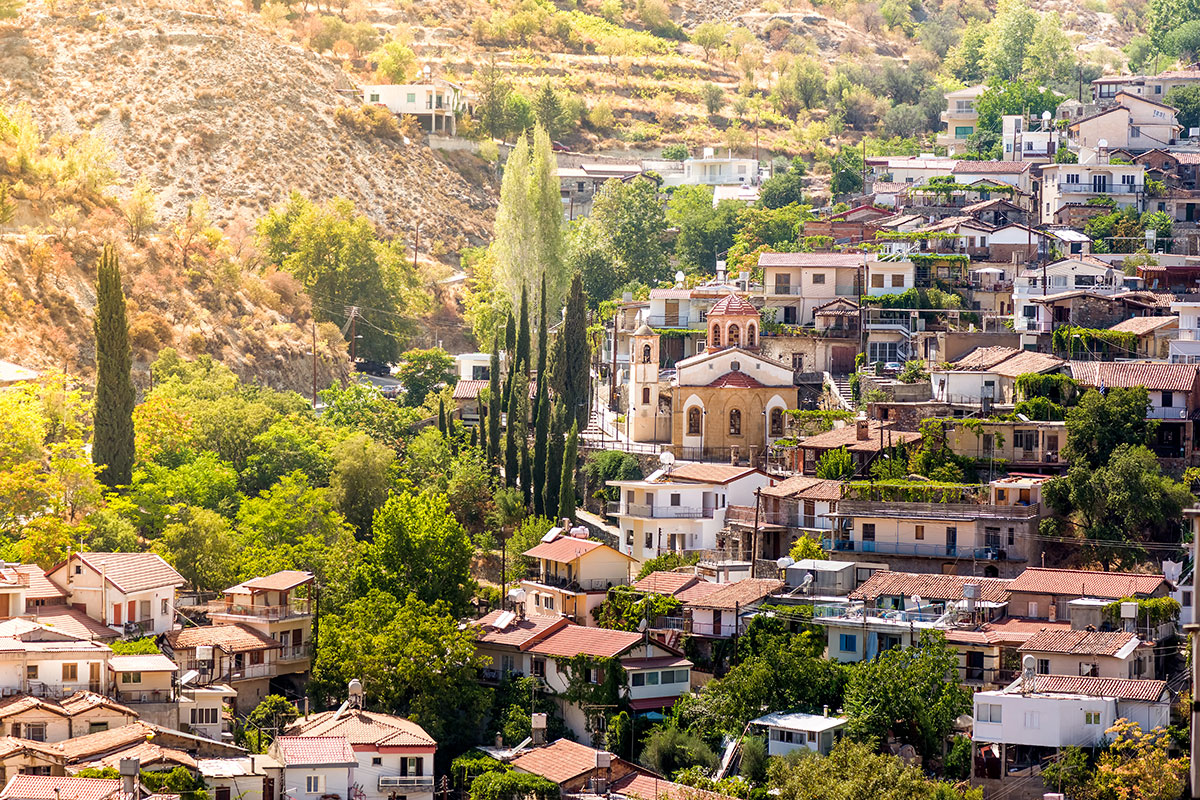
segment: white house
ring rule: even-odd
[[[311,737],[281,736],[275,739],[267,753],[282,766],[282,786],[279,795],[287,800],[317,800],[333,795],[347,800],[355,796],[357,758],[346,736]]]
[[[66,593],[69,605],[119,632],[145,634],[168,632],[174,627],[174,605],[176,589],[186,583],[185,579],[156,553],[105,553],[75,553],[46,572],[46,578]]]
[[[557,527],[551,529],[538,545],[524,552],[524,556],[536,562],[529,576],[521,581],[520,587],[525,593],[524,603],[525,613],[567,617],[581,625],[594,625],[592,611],[603,602],[610,587],[629,584],[635,559],[600,542],[583,538],[584,527],[567,532]]]
[[[640,480],[610,481],[606,485],[618,488],[620,500],[609,503],[609,514],[616,517],[622,534],[622,549],[640,564],[667,552],[715,550],[717,534],[726,526],[726,510],[729,505],[744,506],[755,504],[755,491],[771,485],[769,476],[757,468],[695,463],[679,463],[667,468],[663,468]]]
[[[1079,256],[1061,260],[1042,268],[1030,268],[1020,272],[1014,280],[1013,290],[1014,326],[1018,333],[1041,334],[1050,333],[1054,322],[1053,308],[1045,303],[1057,295],[1072,291],[1087,291],[1098,295],[1110,296],[1126,289],[1125,274],[1110,265],[1089,256]]]
[[[939,368],[930,372],[934,399],[943,402],[975,404],[985,402],[1000,404],[1011,404],[1016,402],[1015,380],[1022,374],[1055,372],[1067,365],[1064,360],[1051,355],[1001,346],[977,348],[946,368]]]
[[[826,756],[843,733],[849,718],[835,716],[811,714],[798,712],[782,713],[776,712],[752,720],[750,724],[766,729],[768,737],[768,756],[782,756],[797,750],[810,750]]]
[[[1003,160],[1045,162],[1052,159],[1057,149],[1060,135],[1050,122],[1032,121],[1026,119],[1024,115],[1003,115],[1002,120]]]
[[[1133,207],[1140,211],[1144,209],[1145,169],[1143,164],[1119,164],[1111,162],[1107,152],[1081,147],[1078,164],[1045,164],[1042,168],[1041,220],[1043,224],[1053,224],[1058,214],[1069,204],[1084,205],[1091,199],[1106,196],[1112,199],[1118,208]]]
[[[462,87],[442,79],[427,80],[423,83],[403,84],[366,85],[362,87],[363,101],[369,104],[386,106],[393,114],[415,116],[427,132],[456,135],[457,114],[466,109]]]
[[[763,287],[764,309],[777,308],[776,321],[787,324],[807,325],[814,323],[814,308],[840,297],[858,300],[860,273],[867,268],[867,257],[862,254],[846,253],[761,253],[757,264],[763,271]]]
[[[1169,342],[1169,360],[1174,363],[1200,363],[1200,294],[1186,294],[1177,297],[1171,304],[1171,308],[1178,316],[1178,338]]]
[[[208,786],[212,800],[278,800],[278,790],[281,786],[282,766],[270,756],[265,754],[253,754],[242,757],[197,759],[197,771]]]
[[[40,697],[62,698],[78,691],[104,692],[107,687],[106,667],[112,651],[105,645],[93,641],[80,639],[27,620],[15,619],[5,622],[0,630],[0,685],[6,694],[28,694]]]
[[[720,156],[715,154],[712,148],[705,148],[701,158],[689,158],[683,162],[682,175],[670,174],[664,176],[666,185],[756,185],[760,182],[759,162],[754,159],[733,157],[732,155]]]

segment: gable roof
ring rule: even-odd
[[[518,649],[525,649],[526,645],[544,636],[553,629],[570,624],[566,618],[547,615],[534,615],[527,617],[519,617],[503,628],[497,627],[497,621],[508,612],[498,609],[470,624],[481,629],[477,641],[489,644],[503,646],[512,646]]]
[[[841,481],[805,476],[792,476],[774,486],[762,489],[762,494],[767,496],[800,500],[836,501],[841,499],[843,486]]]
[[[208,626],[168,631],[165,635],[173,650],[190,649],[201,646],[215,646],[227,653],[233,653],[259,650],[278,649],[282,647],[279,642],[241,623],[230,625]]]
[[[857,589],[851,592],[849,596],[854,599],[874,600],[881,596],[900,596],[909,597],[918,596],[924,600],[956,601],[964,599],[964,592],[967,585],[979,586],[978,600],[991,603],[1005,603],[1008,599],[1008,587],[1011,581],[1006,579],[937,574],[918,574],[881,570],[874,573]]]
[[[692,462],[676,463],[664,477],[668,477],[673,480],[688,481],[700,483],[725,484],[761,471],[754,467],[750,467]]]
[[[16,774],[11,777],[0,794],[2,800],[105,800],[127,797],[121,791],[121,781],[116,779],[85,778]]]
[[[690,601],[688,605],[695,607],[723,610],[727,609],[744,608],[759,602],[774,592],[779,591],[784,585],[783,580],[747,578],[730,584],[717,584],[720,588],[710,593],[705,597]]]
[[[55,605],[35,607],[33,614],[36,622],[58,632],[81,640],[104,641],[114,640],[120,635],[117,631],[90,617],[79,608]]]
[[[1023,374],[1034,373],[1044,373],[1062,367],[1066,364],[1065,360],[1053,355],[1039,352],[1023,350],[993,367],[995,373],[1004,377],[1015,378]]]
[[[1160,700],[1167,689],[1166,681],[1153,680],[1045,674],[1036,676],[1034,684],[1036,693],[1064,694],[1081,695],[1095,697],[1113,697],[1123,700],[1154,702]]]
[[[1117,656],[1131,644],[1138,641],[1135,634],[1127,632],[1106,632],[1082,630],[1060,630],[1058,631],[1042,631],[1032,636],[1017,649],[1021,651],[1058,653],[1072,655],[1094,655]]]
[[[167,743],[171,746],[188,749],[221,753],[233,756],[246,754],[246,750],[231,744],[217,741],[152,724],[142,720],[136,720],[108,730],[71,738],[54,744],[52,748],[64,754],[68,763],[89,762],[120,751],[124,751],[150,740]]]
[[[655,571],[634,583],[633,588],[639,591],[673,596],[699,582],[708,582],[704,577],[694,574],[665,571]]]
[[[453,400],[472,400],[477,398],[481,390],[489,385],[489,381],[485,380],[459,380],[455,385],[452,397]]]
[[[1129,596],[1150,596],[1166,583],[1165,577],[1160,575],[1029,567],[1014,579],[1008,588],[1010,592],[1041,594],[1072,595],[1078,597],[1089,597],[1114,600]]]
[[[1117,332],[1126,332],[1141,336],[1146,335],[1155,331],[1173,324],[1177,325],[1179,320],[1176,316],[1151,316],[1147,317],[1133,317],[1123,320],[1108,329]]]
[[[758,261],[758,267],[819,267],[844,268],[861,266],[865,256],[861,253],[771,253],[765,252],[760,254]]]
[[[726,373],[717,378],[707,385],[708,388],[730,388],[741,389],[764,388],[766,386],[753,377],[739,370],[735,370]]]
[[[1143,386],[1148,390],[1190,392],[1195,386],[1200,369],[1200,365],[1192,364],[1147,362],[1114,362],[1070,361],[1071,376],[1080,383],[1094,387],[1104,386],[1108,388],[1119,387],[1127,388]]]
[[[666,780],[644,772],[634,771],[622,777],[610,784],[609,789],[613,794],[639,800],[731,800],[730,796],[707,790],[703,790]]]
[[[315,580],[312,572],[297,570],[283,570],[266,576],[252,578],[225,590],[225,593],[260,591],[288,591]]]
[[[436,749],[437,743],[421,726],[403,717],[357,709],[349,709],[342,711],[327,711],[296,720],[286,728],[287,736],[306,737],[343,737],[352,746],[399,747],[418,747]]]
[[[527,649],[536,654],[563,657],[573,657],[579,655],[589,655],[594,657],[611,658],[617,657],[643,641],[643,635],[639,633],[604,629],[573,624],[569,624],[553,631]]]
[[[1019,349],[1005,346],[987,346],[976,348],[952,364],[954,369],[987,371],[1003,361],[1021,352]]]
[[[25,592],[26,600],[32,600],[65,599],[67,595],[65,591],[50,581],[45,576],[45,570],[35,564],[21,564],[12,568],[19,574],[28,576],[29,585]]]
[[[285,766],[343,766],[352,767],[357,766],[357,760],[347,739],[343,736],[279,736],[273,744]]]
[[[562,563],[569,562],[602,548],[619,553],[601,542],[578,538],[568,535],[561,535],[552,542],[542,542],[522,554],[527,557],[545,559]]]
[[[511,766],[520,771],[540,776],[556,784],[564,784],[572,779],[596,769],[596,755],[598,751],[590,747],[565,739],[560,739],[550,744],[529,750],[511,761]]]
[[[119,591],[126,594],[160,588],[186,585],[186,580],[160,556],[154,553],[109,553],[87,552],[73,554],[66,560],[56,565],[46,572],[47,577],[65,567],[74,559],[78,559],[96,572],[104,575],[105,579]]]
[[[139,715],[134,710],[102,695],[87,691],[80,691],[60,701],[23,695],[6,698],[0,703],[0,720],[19,715],[28,711],[38,711],[68,718],[82,714],[97,708],[104,708],[120,712],[135,720]]]
[[[860,440],[857,435],[857,425],[851,424],[805,438],[800,444],[801,449],[834,449],[845,446],[848,451],[865,453],[876,452],[883,448],[908,443],[915,443],[921,441],[921,434],[915,431],[901,430],[892,423],[886,423],[876,420],[868,420],[868,438]]]

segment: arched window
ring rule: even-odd
[[[689,435],[699,435],[701,432],[701,424],[702,412],[699,407],[693,406],[688,410],[687,417],[687,431]]]
[[[643,387],[642,392],[642,404],[647,406],[650,402],[651,398],[651,392],[650,387]]]
[[[651,362],[652,352],[652,346],[648,343],[643,345],[642,352],[642,363],[647,364]]]
[[[711,328],[710,347],[717,348],[721,347],[721,334],[718,326],[715,322]]]
[[[779,437],[783,435],[784,422],[783,409],[776,407],[770,411],[769,426],[771,437]]]
[[[729,412],[729,431],[730,435],[741,435],[742,431],[742,416],[741,411],[737,409],[734,409]]]
[[[729,324],[727,331],[727,335],[728,345],[732,347],[741,345],[739,327],[735,324]]]
[[[756,326],[750,323],[747,328],[747,344],[750,348],[756,346]]]

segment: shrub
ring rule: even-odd
[[[404,134],[401,127],[394,114],[384,107],[368,105],[351,107],[340,107],[335,110],[334,116],[337,123],[361,135],[401,141]]]

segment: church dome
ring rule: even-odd
[[[760,314],[757,309],[745,299],[735,294],[730,294],[715,303],[708,313],[709,318],[716,316],[752,316],[756,317]]]

